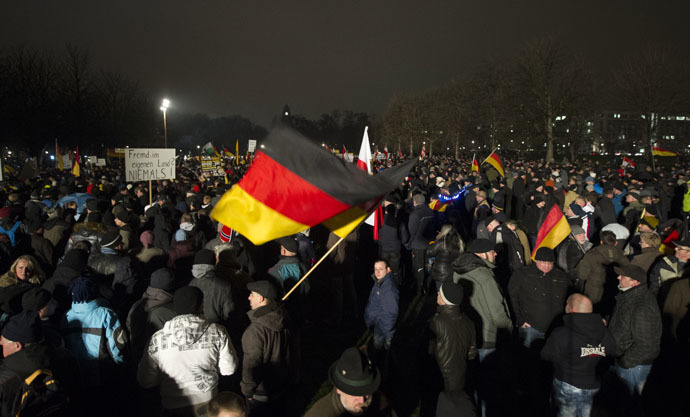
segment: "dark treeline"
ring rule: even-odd
[[[477,70],[420,93],[398,93],[391,98],[377,128],[378,141],[407,153],[419,154],[424,141],[428,152],[457,154],[464,149],[488,152],[501,144],[502,149],[525,150],[533,148],[551,161],[557,148],[560,155],[574,158],[577,153],[590,151],[593,143],[602,144],[601,152],[632,151],[645,147],[649,150],[650,139],[658,138],[660,146],[668,146],[679,149],[690,144],[690,121],[670,144],[664,141],[666,115],[690,115],[689,73],[684,55],[653,45],[641,46],[636,54],[621,58],[616,66],[595,72],[594,65],[553,39],[544,39],[527,45],[510,62],[486,60]],[[606,115],[613,112],[622,113],[634,120],[623,128],[606,123]]]
[[[280,119],[275,119],[273,123],[280,123],[289,126],[298,131],[307,137],[319,142],[327,144],[335,148],[340,151],[344,145],[348,152],[358,152],[364,130],[372,121],[369,114],[349,111],[334,110],[329,113],[322,114],[320,118],[316,120],[311,120],[301,115],[294,115],[289,113],[289,108],[286,106]],[[286,110],[289,115],[284,115]]]

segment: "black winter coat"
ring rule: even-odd
[[[420,204],[413,208],[408,221],[408,228],[410,236],[409,241],[404,245],[409,249],[426,249],[430,240],[433,236],[433,231],[431,225],[434,218],[434,211],[424,204]]]
[[[541,332],[546,332],[555,318],[563,312],[569,287],[569,280],[568,275],[554,267],[547,275],[540,271],[534,263],[520,269],[513,273],[510,279],[508,288],[511,301],[514,312],[515,324],[520,327],[523,323],[529,323],[532,327]]]
[[[651,364],[659,355],[662,330],[661,314],[655,296],[643,285],[638,285],[616,296],[616,305],[613,312],[609,328],[616,342],[617,364],[624,368],[631,368],[638,365]]]
[[[467,360],[472,360],[477,356],[476,339],[474,325],[470,319],[460,311],[460,307],[456,305],[439,305],[437,311],[430,323],[430,327],[435,337],[430,344],[430,352],[435,358],[444,380],[444,392],[458,392],[464,389],[467,364]]]
[[[447,282],[452,281],[453,273],[452,263],[459,254],[456,252],[451,253],[447,248],[447,245],[443,242],[436,242],[426,249],[426,256],[429,258],[435,258],[433,264],[431,272],[431,277],[434,281],[443,282]]]

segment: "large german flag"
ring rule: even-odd
[[[292,131],[282,128],[273,131],[263,143],[262,149],[256,153],[253,164],[241,181],[223,196],[211,213],[214,219],[242,234],[257,245],[281,237],[291,235],[321,223],[342,237],[350,233],[376,206],[387,193],[399,186],[414,164],[415,159],[372,176],[327,151],[313,142]]]
[[[540,247],[546,247],[554,250],[571,232],[571,228],[558,205],[554,204],[549,211],[538,232],[535,246],[532,252],[533,261],[537,251]]]

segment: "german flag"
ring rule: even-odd
[[[678,155],[676,153],[661,147],[655,146],[653,147],[652,148],[652,154],[655,156],[674,156]]]
[[[291,235],[321,223],[341,237],[346,236],[374,209],[385,195],[399,185],[414,165],[415,160],[388,169],[377,175],[371,176],[327,151],[315,143],[290,130],[279,128],[271,133],[263,143],[263,149],[258,151],[248,172],[232,189],[223,195],[211,214],[213,218],[243,235],[257,245],[285,236]]]
[[[551,249],[555,249],[571,232],[571,228],[558,205],[554,204],[549,211],[538,232],[535,246],[532,252],[533,261],[537,251],[540,247],[546,247]]]
[[[472,162],[471,171],[478,172],[480,172],[480,168],[477,160],[476,159],[476,155],[473,154],[473,158]]]
[[[499,157],[498,156],[495,152],[492,152],[487,158],[485,161],[494,167],[502,177],[505,177],[504,171]]]

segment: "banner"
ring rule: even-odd
[[[257,141],[255,140],[248,140],[248,152],[251,153],[255,152]]]
[[[224,176],[224,171],[222,167],[221,158],[216,156],[201,156],[200,160],[202,172],[208,174],[212,176]]]
[[[125,154],[125,162],[126,182],[172,179],[175,179],[175,149],[161,148],[154,148],[150,149],[140,148],[127,148]]]
[[[97,158],[96,165],[97,166],[99,167],[106,166],[106,159],[104,158]]]

